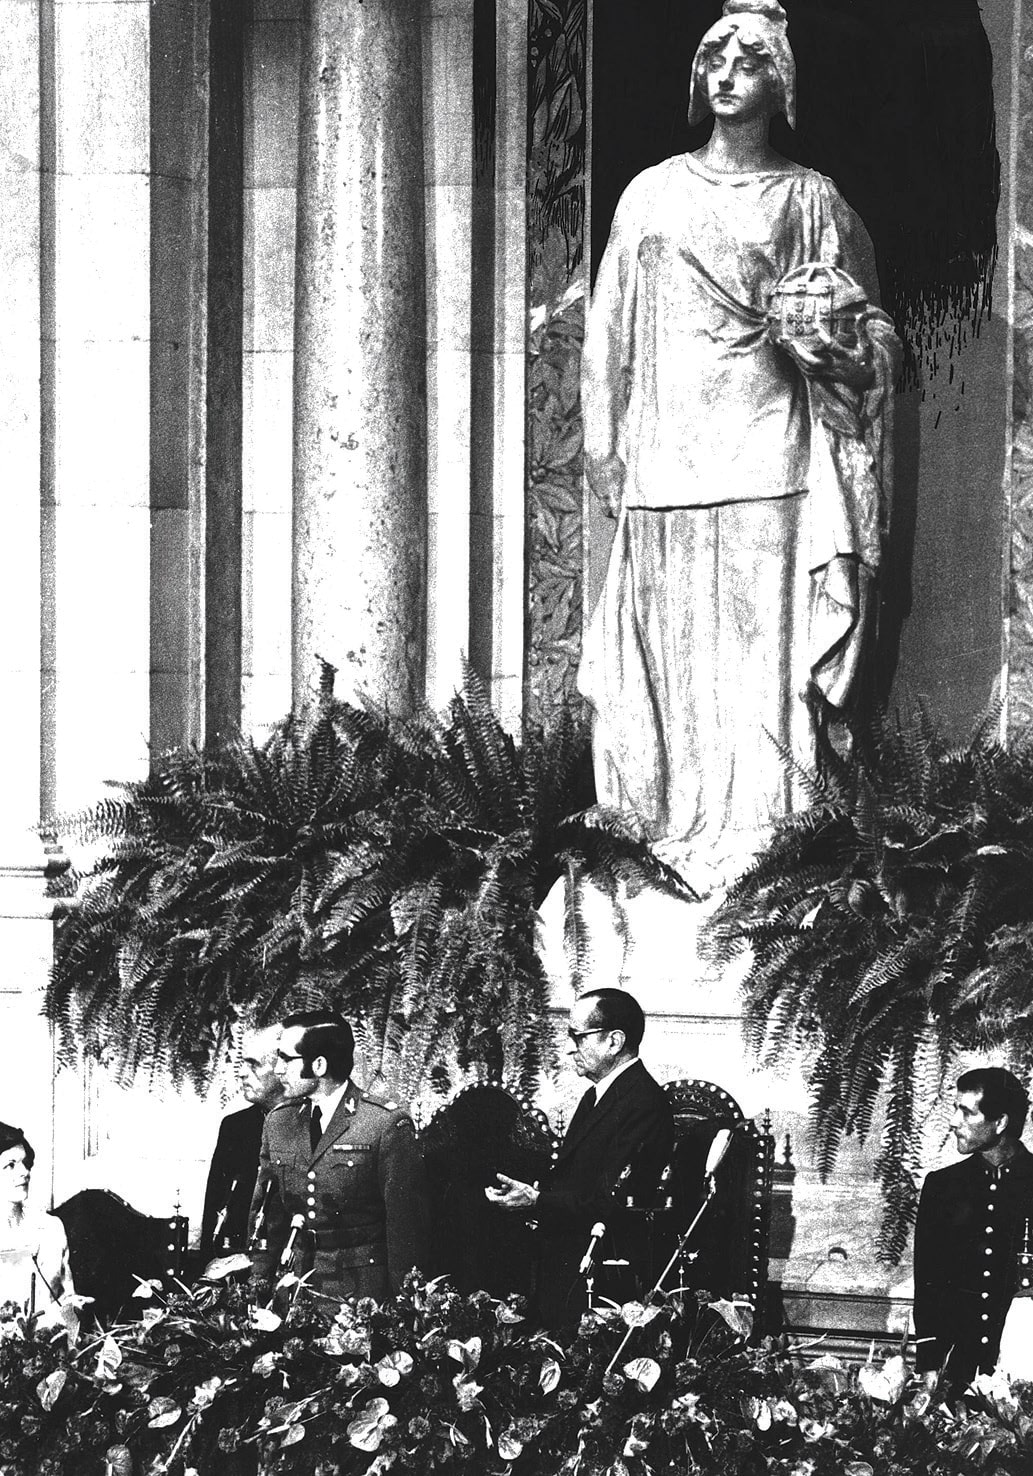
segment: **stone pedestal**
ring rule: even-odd
[[[310,702],[322,657],[339,669],[337,693],[345,698],[362,691],[394,706],[410,706],[423,696],[426,557],[425,412],[426,339],[423,155],[420,6],[413,0],[311,0],[302,60],[296,277],[294,469],[293,686],[295,708]]]

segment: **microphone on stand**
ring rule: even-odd
[[[732,1128],[722,1128],[717,1130],[710,1146],[704,1169],[704,1177],[708,1180],[712,1179],[717,1169],[727,1154],[732,1137],[738,1124]]]
[[[218,1244],[228,1217],[231,1202],[240,1180],[235,1178],[231,1183],[224,1203],[218,1213],[213,1230],[212,1239],[213,1248]]]
[[[286,1269],[290,1264],[299,1232],[304,1228],[305,1222],[304,1215],[299,1212],[292,1217],[290,1224],[290,1233],[281,1253],[280,1260],[281,1268]]]
[[[740,1128],[747,1125],[748,1120],[744,1119],[729,1128],[718,1129],[710,1146],[704,1169],[705,1192],[701,1203],[691,1222],[679,1239],[667,1264],[645,1301],[648,1306],[661,1290],[668,1275],[682,1256],[696,1228],[717,1193],[715,1173],[728,1151],[732,1137]],[[604,1372],[604,1377],[610,1375],[635,1329],[630,1326]]]
[[[602,1237],[605,1233],[606,1227],[603,1222],[599,1221],[592,1226],[589,1244],[579,1266],[579,1275],[587,1275],[592,1267],[596,1251]]]
[[[267,1180],[259,1207],[255,1217],[248,1243],[248,1251],[252,1252],[258,1249],[265,1223],[268,1199],[272,1186],[272,1180]]]

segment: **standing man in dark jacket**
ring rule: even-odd
[[[313,1289],[331,1297],[368,1296],[381,1300],[397,1291],[405,1275],[425,1261],[427,1200],[423,1164],[411,1117],[395,1103],[361,1091],[351,1080],[355,1043],[350,1025],[336,1013],[316,1011],[287,1015],[279,1042],[277,1069],[286,1098],[266,1119],[252,1218],[264,1211],[266,1245],[252,1256],[255,1280],[268,1283],[275,1279],[288,1244],[292,1247],[294,1269],[307,1275]]]
[[[996,1365],[1004,1322],[1015,1287],[1016,1258],[1025,1217],[1033,1217],[1033,1158],[1020,1141],[1028,1109],[1028,1096],[1021,1082],[1008,1070],[990,1067],[966,1072],[958,1079],[955,1111],[951,1123],[963,1161],[926,1175],[916,1221],[914,1258],[915,1284],[914,1318],[917,1342],[916,1366],[920,1373],[944,1369],[951,1386],[960,1392],[978,1372],[991,1373]]]
[[[673,1116],[665,1094],[640,1061],[638,1053],[644,1030],[644,1015],[636,1000],[624,990],[606,988],[587,991],[574,1004],[568,1022],[568,1051],[577,1072],[591,1083],[571,1120],[551,1170],[540,1185],[523,1184],[500,1173],[485,1193],[492,1202],[537,1221],[540,1241],[537,1298],[539,1316],[547,1327],[561,1327],[577,1320],[586,1303],[585,1283],[580,1268],[596,1224],[602,1222],[611,1237],[608,1248],[618,1252],[630,1248],[612,1239],[620,1227],[622,1202],[629,1196],[638,1205],[653,1204],[661,1176],[670,1159],[674,1140]]]
[[[267,1112],[282,1100],[283,1090],[275,1068],[280,1025],[246,1033],[241,1044],[241,1056],[237,1071],[241,1094],[250,1105],[223,1117],[208,1175],[202,1219],[200,1249],[205,1260],[229,1250],[243,1250],[246,1244],[249,1212],[257,1178],[262,1134]]]

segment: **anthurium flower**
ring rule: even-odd
[[[397,1385],[403,1376],[410,1373],[414,1365],[411,1355],[403,1351],[396,1351],[383,1356],[374,1366],[381,1383],[389,1387]]]
[[[104,1339],[98,1354],[95,1366],[95,1376],[101,1380],[114,1380],[116,1372],[124,1359],[120,1347],[113,1337],[108,1335]]]
[[[841,1360],[830,1354],[826,1354],[806,1365],[808,1370],[818,1375],[823,1383],[830,1391],[838,1396],[846,1391],[850,1383],[849,1373]]]
[[[647,1325],[659,1315],[660,1308],[635,1301],[629,1301],[620,1307],[620,1317],[628,1327],[639,1327]]]
[[[884,1403],[896,1403],[901,1396],[906,1385],[908,1376],[907,1368],[903,1358],[898,1354],[887,1359],[881,1369],[870,1362],[861,1366],[858,1371],[858,1383],[861,1389],[872,1398]]]
[[[709,1308],[720,1316],[737,1336],[748,1338],[753,1328],[753,1310],[747,1303],[730,1301],[724,1298],[706,1303]]]
[[[515,1460],[522,1454],[524,1447],[523,1442],[517,1438],[512,1428],[500,1433],[497,1442],[498,1453],[502,1459],[509,1461]]]
[[[450,1341],[447,1348],[448,1356],[463,1364],[466,1369],[471,1370],[477,1367],[480,1361],[482,1350],[482,1341],[480,1337],[474,1336],[464,1342],[456,1339]]]
[[[355,1447],[364,1451],[372,1452],[377,1450],[387,1432],[397,1424],[397,1420],[390,1412],[390,1407],[387,1400],[381,1397],[376,1397],[368,1402],[362,1411],[347,1427],[347,1433],[350,1443]]]
[[[150,1401],[147,1411],[148,1417],[147,1423],[150,1428],[159,1429],[168,1427],[176,1423],[182,1415],[182,1408],[171,1398],[160,1396]]]
[[[478,1384],[461,1373],[455,1376],[453,1383],[461,1410],[468,1412],[474,1408],[483,1389],[483,1385]]]
[[[249,1320],[252,1327],[260,1331],[271,1332],[277,1330],[282,1324],[283,1319],[269,1308],[255,1306],[251,1309]]]
[[[643,1357],[631,1361],[624,1365],[623,1371],[626,1377],[644,1391],[648,1392],[654,1387],[661,1375],[661,1369],[659,1364],[651,1358]]]
[[[191,1402],[192,1406],[198,1409],[206,1408],[213,1403],[223,1383],[222,1377],[212,1376],[204,1381],[196,1387]]]
[[[59,1368],[54,1370],[36,1385],[36,1393],[44,1410],[51,1411],[67,1381],[67,1371]]]
[[[560,1364],[554,1359],[548,1358],[543,1361],[539,1375],[539,1386],[546,1395],[554,1390],[560,1381],[561,1373]]]

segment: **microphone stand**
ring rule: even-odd
[[[290,1233],[279,1258],[279,1265],[281,1273],[285,1272],[292,1262],[295,1246],[299,1233],[305,1226],[304,1216],[300,1213],[296,1213],[292,1218],[290,1224]],[[267,1304],[271,1307],[276,1297],[278,1286],[275,1286]]]
[[[579,1274],[585,1277],[585,1282],[587,1305],[589,1309],[593,1308],[596,1251],[606,1228],[602,1221],[597,1221],[592,1227],[589,1243],[579,1267]]]
[[[211,1242],[213,1250],[218,1247],[228,1217],[233,1196],[237,1188],[239,1180],[235,1178],[230,1185],[225,1202],[221,1206],[214,1225]]]
[[[662,1289],[664,1282],[683,1253],[700,1220],[716,1194],[716,1182],[714,1174],[710,1173],[707,1177],[705,1194],[702,1202],[691,1222],[679,1239],[674,1251],[655,1284],[644,1301],[648,1306]],[[604,1379],[609,1376],[636,1329],[630,1326],[606,1368],[603,1375]]]
[[[260,1204],[253,1223],[248,1241],[248,1253],[252,1254],[261,1247],[264,1239],[264,1228],[268,1201],[273,1181],[267,1179]]]

